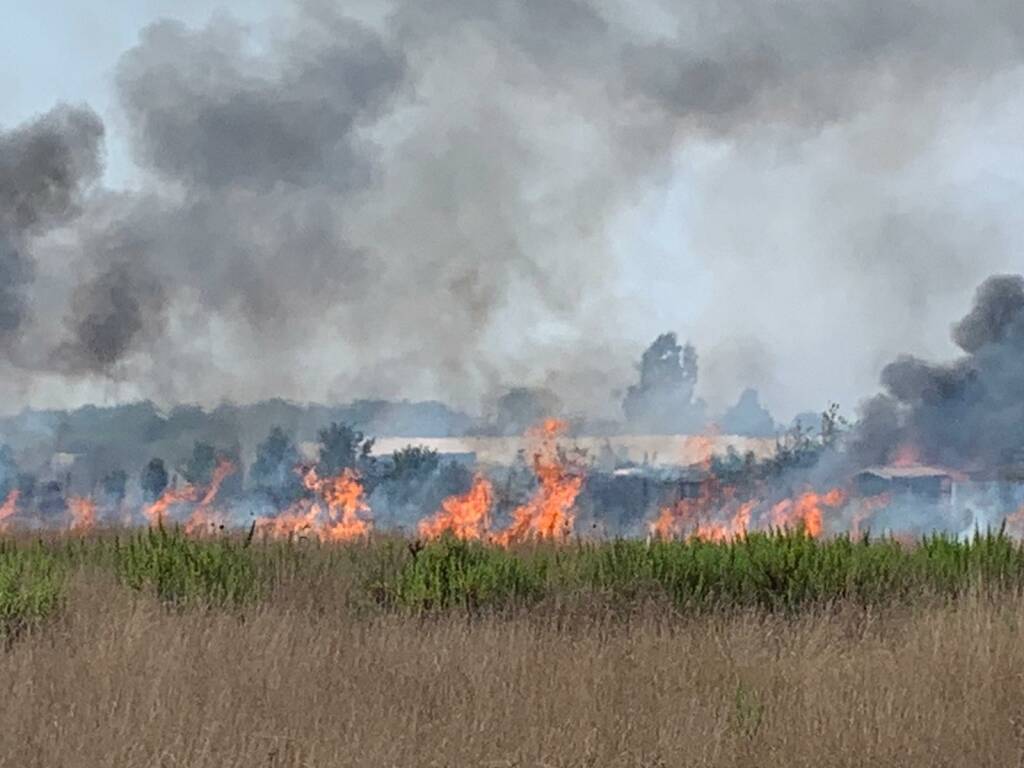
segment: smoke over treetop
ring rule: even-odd
[[[558,380],[553,369],[600,370],[663,327],[685,328],[717,375],[700,386],[719,388],[743,363],[715,364],[715,347],[741,335],[763,338],[775,391],[755,380],[772,409],[786,387],[795,399],[849,398],[851,375],[836,362],[856,333],[867,337],[846,365],[873,377],[875,361],[895,347],[919,350],[929,302],[897,300],[909,291],[972,282],[1010,257],[996,238],[952,235],[958,196],[933,189],[949,170],[937,114],[964,101],[963,93],[990,85],[996,98],[1018,92],[1003,79],[1024,61],[1024,9],[1008,0],[977,6],[963,0],[819,3],[791,0],[764,5],[737,0],[716,4],[614,4],[570,0],[397,2],[380,6],[373,24],[344,16],[338,3],[301,2],[265,36],[224,16],[199,29],[168,19],[146,27],[117,65],[115,78],[133,154],[144,174],[140,191],[82,195],[97,170],[102,125],[87,111],[66,110],[2,135],[0,152],[0,328],[20,330],[23,349],[9,358],[30,381],[41,370],[108,396],[108,381],[123,382],[133,395],[211,403],[223,397],[432,396],[467,404],[503,384],[539,385]],[[613,246],[616,216],[673,179],[691,186],[696,203],[666,246],[670,263],[655,271],[645,255]],[[29,290],[36,234],[78,207],[83,215],[71,226],[74,262],[50,277],[60,290]],[[680,301],[654,308],[616,289],[626,273],[679,284]],[[693,318],[685,257],[713,274],[714,302]],[[842,313],[837,296],[876,300],[877,312]],[[579,394],[567,385],[554,393],[571,412]],[[692,159],[703,151],[720,158],[701,171]],[[831,330],[851,334],[816,351]],[[42,154],[56,165],[39,167],[36,146],[56,146]],[[816,314],[834,317],[832,327],[806,320]],[[31,329],[22,320],[29,305],[37,309]]]

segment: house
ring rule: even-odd
[[[853,487],[858,496],[875,496],[883,494],[898,495],[910,495],[921,498],[936,501],[952,500],[955,490],[957,473],[944,468],[916,464],[914,465],[896,465],[872,467],[862,470],[853,476]]]

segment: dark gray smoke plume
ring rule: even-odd
[[[128,262],[115,264],[88,282],[78,287],[73,298],[70,340],[58,350],[58,360],[73,370],[106,372],[124,356],[147,330],[156,330],[161,322],[164,299],[163,287],[137,265]]]
[[[343,3],[298,2],[264,34],[221,15],[199,30],[168,19],[147,27],[116,68],[117,90],[141,181],[135,191],[83,193],[97,172],[102,125],[90,111],[65,108],[0,136],[0,332],[21,346],[8,357],[30,379],[41,372],[81,392],[204,402],[266,398],[439,397],[465,405],[509,382],[552,389],[568,411],[607,404],[615,386],[628,384],[627,350],[660,327],[686,328],[716,375],[701,384],[727,404],[740,392],[736,364],[716,362],[714,348],[740,336],[765,340],[773,384],[759,388],[774,411],[785,387],[796,397],[839,398],[859,382],[845,367],[870,377],[892,347],[919,338],[933,312],[960,298],[951,287],[1003,266],[1010,252],[1000,238],[1001,209],[957,223],[962,198],[948,187],[933,189],[932,165],[945,168],[942,116],[973,93],[1016,94],[1013,77],[1024,63],[1024,5],[1006,0],[979,5],[960,0],[820,3],[801,0],[613,4],[586,0],[395,0],[365,21],[344,16]],[[692,186],[696,202],[666,248],[666,274],[649,275],[650,264],[620,249],[617,217],[679,177]],[[621,287],[624,275],[641,284],[670,285],[655,308]],[[682,266],[688,258],[704,266],[714,277],[709,290],[699,291]],[[845,360],[848,336],[808,354],[821,337],[863,333],[855,360]],[[62,242],[42,242],[45,231],[82,211]],[[47,282],[32,284],[33,264],[47,266]],[[980,332],[967,328],[965,350]]]
[[[966,355],[948,364],[935,364],[905,355],[883,368],[882,381],[886,394],[868,402],[856,434],[854,447],[861,461],[884,461],[893,458],[898,451],[911,451],[924,460],[968,468],[997,466],[1024,460],[1024,277],[1015,274],[990,277],[978,288],[972,310],[953,327],[953,338]]]
[[[34,275],[30,240],[50,227],[67,221],[80,207],[84,190],[98,175],[100,167],[100,145],[103,135],[103,126],[97,115],[89,109],[60,106],[31,122],[8,132],[0,132],[0,339],[8,343],[24,321],[29,308],[26,291]]]

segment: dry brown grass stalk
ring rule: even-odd
[[[685,619],[652,607],[625,621],[593,611],[568,615],[554,611],[479,619],[358,615],[280,599],[235,615],[194,610],[176,614],[113,585],[103,573],[77,573],[67,615],[0,655],[0,766],[170,768],[341,766],[1020,766],[1024,751],[1023,605],[969,599],[952,606],[874,614],[838,608],[793,620],[750,613]]]

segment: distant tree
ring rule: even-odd
[[[392,465],[389,475],[395,478],[423,477],[436,471],[440,463],[438,452],[423,446],[414,446],[410,445],[398,450],[394,451],[392,455]]]
[[[758,392],[754,389],[748,387],[740,396],[737,402],[722,415],[718,421],[719,426],[724,433],[757,437],[768,437],[774,435],[777,429],[773,418],[768,410],[761,405]]]
[[[212,444],[200,441],[195,441],[191,455],[183,467],[178,470],[184,481],[192,485],[203,486],[210,484],[218,459],[218,452]]]
[[[62,516],[66,513],[67,507],[66,501],[61,483],[57,481],[49,481],[44,484],[41,489],[37,508],[43,519],[55,519]]]
[[[318,471],[324,475],[336,475],[345,468],[368,468],[371,463],[371,452],[374,440],[365,437],[363,433],[346,424],[332,422],[329,426],[318,431],[319,452]]]
[[[109,472],[101,479],[101,487],[104,498],[107,505],[115,508],[121,505],[126,495],[127,475],[125,471],[120,469],[116,469]]]
[[[159,458],[153,458],[146,466],[142,472],[140,480],[141,486],[144,496],[147,501],[151,502],[159,498],[166,488],[168,484],[168,474],[163,460]]]
[[[495,427],[499,435],[517,435],[548,417],[555,416],[561,412],[561,403],[555,394],[548,390],[522,387],[517,387],[509,390],[497,400],[495,410]]]
[[[829,406],[821,415],[821,430],[820,434],[822,444],[826,447],[834,447],[841,435],[848,428],[849,423],[839,412],[839,404],[832,402]]]
[[[257,446],[256,458],[250,470],[250,475],[254,485],[258,490],[270,496],[276,504],[287,504],[297,499],[303,494],[303,485],[296,469],[300,462],[300,455],[294,443],[282,428],[274,426],[271,430],[267,438]]]
[[[639,367],[640,380],[638,384],[630,386],[623,401],[623,410],[628,420],[635,425],[655,433],[680,433],[702,428],[704,419],[703,402],[693,400],[698,376],[698,360],[695,348],[691,344],[680,345],[674,332],[659,335],[642,355]]]

